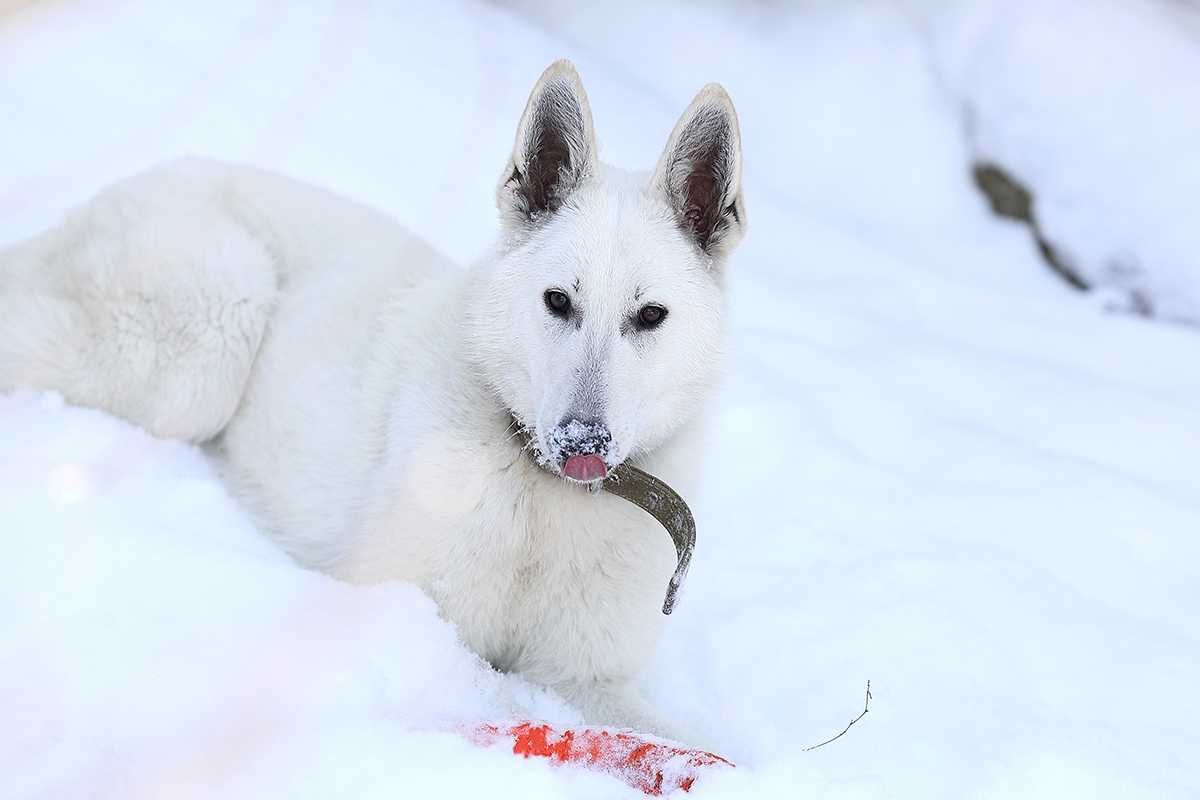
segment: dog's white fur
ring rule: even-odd
[[[609,426],[608,465],[631,459],[685,490],[696,461],[694,421],[715,376],[722,333],[722,261],[741,234],[740,147],[734,109],[721,87],[706,86],[681,118],[653,175],[632,175],[599,164],[587,97],[571,64],[557,61],[535,85],[497,192],[504,233],[493,255],[469,271],[456,268],[389,218],[320,189],[256,169],[192,160],[169,164],[110,187],[50,231],[0,254],[0,392],[24,386],[57,390],[74,403],[107,409],[160,436],[203,442],[246,507],[300,562],[352,581],[406,580],[425,588],[468,645],[499,668],[519,671],[577,703],[589,721],[670,732],[639,699],[632,686],[660,631],[662,597],[675,560],[671,541],[651,517],[621,499],[564,480],[551,438],[561,420],[585,414]],[[653,330],[630,328],[630,319],[649,301],[669,309],[665,323]],[[558,320],[544,305],[549,287],[569,293],[578,317]],[[512,418],[524,423],[544,461],[540,467],[524,452]],[[708,209],[703,190],[689,195],[693,173],[716,180]]]

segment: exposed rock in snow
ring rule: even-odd
[[[1195,223],[1196,197],[1200,187],[1200,47],[1195,6],[1169,0],[1051,0],[978,0],[968,3],[909,0],[925,30],[940,81],[964,111],[973,158],[1002,166],[1006,173],[1028,187],[1035,199],[1041,239],[1054,247],[1058,261],[1089,286],[1123,297],[1126,308],[1156,318],[1200,324],[1200,225]]]

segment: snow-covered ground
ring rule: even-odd
[[[1026,229],[993,218],[968,176],[977,154],[1006,159],[1045,201],[1046,225],[1088,258],[1122,246],[1137,265],[1167,264],[1155,289],[1161,307],[1195,302],[1200,281],[1195,203],[1200,121],[1197,11],[1181,0],[1033,4],[886,2],[727,5],[575,8],[457,3],[408,7],[371,3],[81,4],[0,4],[0,246],[35,232],[106,182],[184,151],[261,164],[323,184],[387,210],[462,262],[479,256],[495,231],[492,191],[529,86],[551,59],[570,56],[585,79],[607,161],[649,167],[679,112],[703,82],[723,81],[742,114],[750,231],[732,266],[733,345],[697,512],[701,535],[690,579],[645,686],[651,698],[740,765],[698,782],[694,797],[1198,797],[1200,688],[1200,331],[1103,311],[1104,301],[1068,289],[1041,262]],[[411,586],[352,588],[301,570],[254,532],[197,452],[47,396],[23,394],[0,400],[0,797],[616,797],[636,794],[611,778],[474,747],[451,731],[460,722],[527,714],[570,724],[577,715],[556,698],[479,663]],[[870,679],[872,710],[839,741],[807,753],[859,712]],[[1122,191],[1087,181],[1108,168]],[[1104,108],[1090,116],[1070,113],[1070,102]]]

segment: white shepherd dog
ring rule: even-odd
[[[588,721],[669,733],[633,687],[660,631],[663,591],[675,565],[675,549],[654,518],[612,494],[587,490],[626,459],[685,489],[698,457],[696,422],[716,376],[723,339],[723,264],[744,231],[739,130],[732,102],[717,84],[704,88],[679,120],[652,175],[632,174],[599,163],[589,103],[573,65],[562,60],[548,67],[532,91],[497,190],[503,235],[490,257],[463,271],[387,217],[321,189],[257,169],[191,160],[168,164],[111,186],[51,230],[0,254],[0,392],[22,387],[58,390],[72,403],[106,409],[158,435],[202,443],[248,510],[298,561],[349,581],[404,580],[422,586],[471,648],[500,669],[517,671],[577,704]]]

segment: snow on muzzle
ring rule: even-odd
[[[608,461],[612,441],[610,432],[604,423],[593,420],[584,420],[571,417],[564,419],[554,428],[549,437],[549,443],[554,460],[567,478],[584,483],[589,483],[605,478],[609,472]]]

